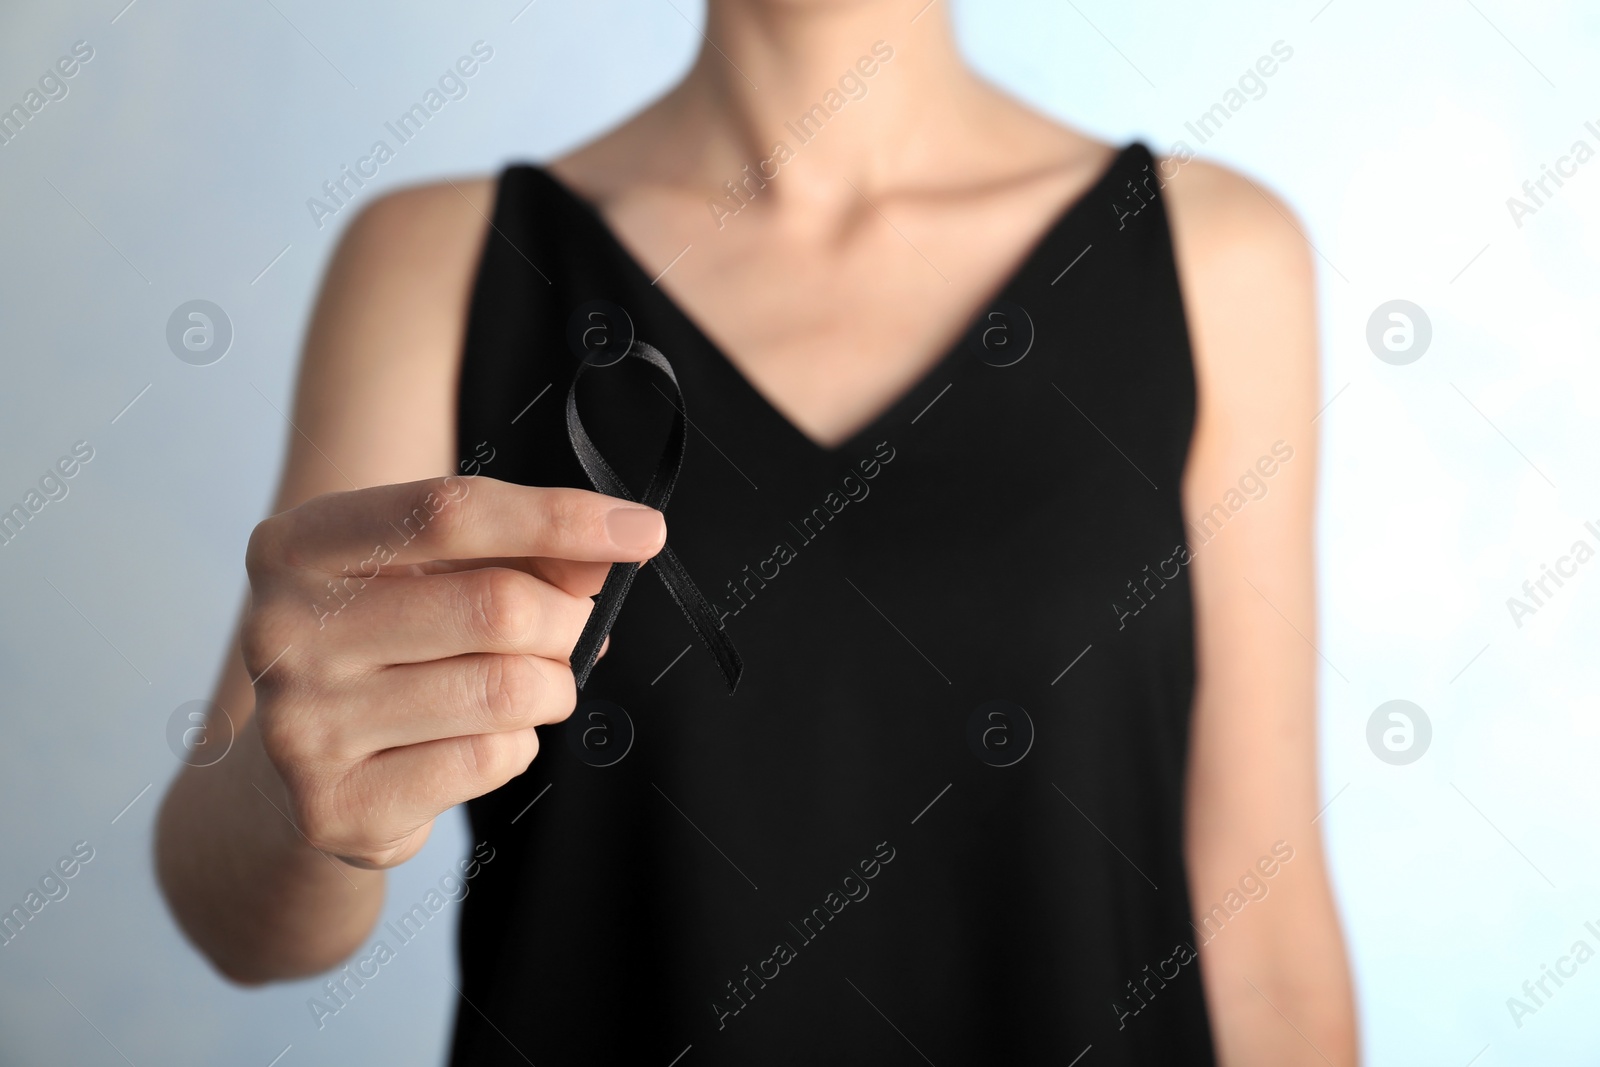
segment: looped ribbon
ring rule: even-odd
[[[686,416],[681,388],[667,358],[651,345],[634,340],[622,358],[638,358],[661,372],[672,385],[675,415],[669,438],[643,496],[636,498],[594,446],[579,417],[576,400],[577,383],[593,362],[583,357],[569,387],[566,404],[567,431],[576,456],[596,491],[664,511],[681,468],[686,442]],[[715,660],[732,695],[742,673],[742,660],[719,620],[719,616],[695,584],[669,545],[649,561],[699,639]],[[585,686],[606,635],[611,631],[640,566],[638,562],[613,562],[571,657],[577,687]]]

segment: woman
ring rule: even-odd
[[[551,164],[396,192],[370,204],[348,229],[330,266],[307,339],[288,463],[275,510],[249,542],[251,602],[216,697],[240,732],[231,759],[179,775],[161,813],[159,874],[181,926],[227,977],[245,984],[309,975],[379,953],[384,872],[419,851],[437,814],[468,801],[477,847],[464,875],[456,1063],[697,1063],[1356,1063],[1353,999],[1316,823],[1312,512],[1317,394],[1313,271],[1286,207],[1226,169],[1091,140],[1006,97],[962,65],[944,6],[916,0],[710,0],[705,47],[684,81],[629,122]],[[674,549],[746,664],[735,694],[646,565],[580,698],[570,659],[610,565],[656,558],[671,527]],[[681,407],[691,426],[683,470],[663,515],[595,493],[573,454],[562,404],[583,358],[583,425],[637,496]],[[626,354],[632,337],[662,350],[682,390]]]

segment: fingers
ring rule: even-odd
[[[252,601],[240,634],[241,652],[255,688],[255,714],[265,751],[288,789],[298,826],[318,848],[361,865],[381,867],[401,861],[421,846],[432,818],[455,804],[490,791],[526,769],[538,749],[534,727],[564,720],[576,705],[576,688],[569,660],[612,565],[647,561],[665,546],[665,521],[658,511],[582,489],[528,487],[484,477],[449,477],[319,496],[258,525],[246,551]]]
[[[526,655],[470,654],[439,661],[391,666],[362,681],[360,692],[331,714],[326,713],[315,728],[324,734],[319,745],[325,756],[338,760],[356,760],[377,752],[457,736],[521,731],[566,719],[575,707],[577,695],[573,673],[567,663]]]
[[[307,699],[304,673],[268,686],[268,706],[258,711],[262,742],[288,789],[295,823],[315,847],[361,866],[386,867],[405,860],[425,838],[426,823],[449,807],[492,790],[526,769],[539,747],[534,727],[564,721],[576,706],[576,685],[569,666],[530,656],[474,654],[436,662],[400,665],[334,682],[324,680]],[[304,699],[289,704],[279,698],[279,689],[300,694]]]
[[[647,560],[665,545],[665,519],[655,510],[582,489],[523,486],[482,476],[466,478],[452,476],[322,495],[260,524],[246,558],[253,569],[292,557],[291,562],[335,574],[343,572],[371,578],[383,567],[445,559],[461,560],[519,556],[602,562]]]
[[[379,798],[377,816],[389,818],[399,824],[433,818],[449,808],[494,790],[525,771],[539,751],[539,737],[532,728],[520,731],[452,737],[388,751],[375,756],[365,769],[374,786],[373,795]]]
[[[599,593],[611,566],[609,562],[580,561],[543,557],[503,557],[483,560],[437,560],[415,566],[422,573],[452,573],[489,567],[504,567],[524,571],[574,595],[591,597]]]
[[[530,729],[447,738],[377,753],[352,773],[300,786],[294,790],[296,824],[312,846],[360,867],[383,868],[399,863],[416,851],[432,820],[451,807],[491,791],[525,771],[539,750],[537,733]]]
[[[382,577],[359,584],[344,581],[314,609],[339,616],[322,618],[317,639],[341,659],[364,665],[419,663],[471,653],[527,654],[566,663],[595,605],[588,597],[574,595],[519,570],[494,568],[408,577]]]

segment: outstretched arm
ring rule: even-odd
[[[449,187],[404,191],[375,202],[350,224],[330,262],[308,334],[294,403],[287,459],[272,512],[285,512],[320,494],[449,474],[454,470],[454,378],[471,267],[480,244],[489,187],[480,182],[461,185],[481,202],[471,205]],[[170,786],[157,823],[157,874],[173,914],[189,937],[226,976],[245,984],[307,974],[330,967],[356,948],[379,916],[384,890],[383,871],[359,869],[317,852],[289,819],[296,814],[282,779],[264,750],[256,719],[256,694],[236,637],[227,655],[214,698],[232,721],[207,723],[210,738],[237,734],[227,757],[211,767],[186,766]]]

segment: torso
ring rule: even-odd
[[[893,1061],[908,1054],[898,1027],[938,1062],[1067,1063],[1092,1044],[1101,1063],[1210,1062],[1210,1038],[1190,932],[1182,843],[1182,785],[1195,666],[1187,575],[1176,567],[1130,627],[1106,608],[1184,541],[1181,484],[1194,416],[1194,376],[1165,214],[1158,205],[1125,219],[1119,207],[1150,157],[1136,145],[1095,176],[1085,198],[1034,220],[1030,244],[927,355],[907,356],[898,389],[873,398],[869,414],[819,441],[774,405],[573,190],[538,168],[513,168],[503,177],[468,324],[457,453],[488,475],[524,483],[588,486],[569,446],[562,404],[577,361],[568,327],[590,300],[607,300],[673,362],[695,432],[668,513],[669,543],[724,617],[747,671],[732,698],[660,584],[642,575],[571,720],[541,731],[541,755],[527,775],[469,804],[475,839],[495,849],[462,907],[463,1007],[458,1016],[456,1062],[667,1062],[691,1045],[697,1064]],[[580,408],[601,452],[638,491],[673,415],[646,374],[624,363],[587,374]],[[1167,973],[1157,1012],[1126,1028],[1148,967]],[[1005,343],[957,338],[1000,311]],[[841,337],[832,348],[841,370],[870,351]],[[907,351],[905,339],[887,331],[874,343]],[[779,292],[803,304],[806,290],[788,283]]]

